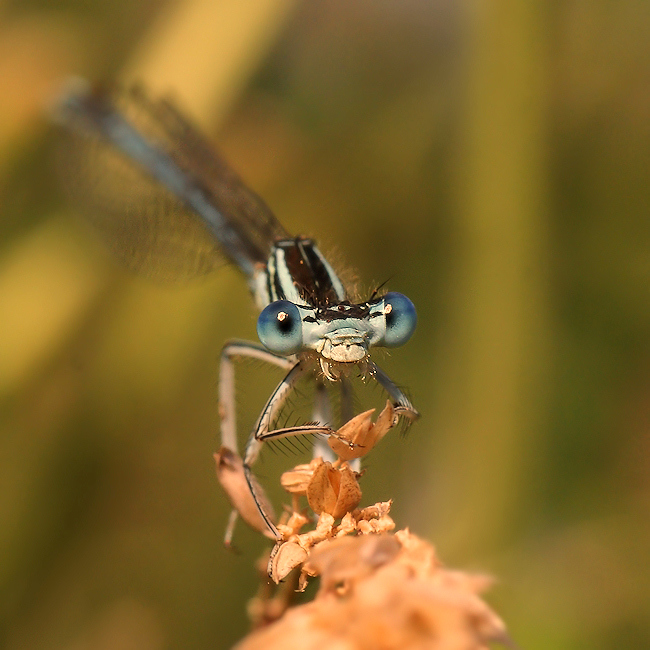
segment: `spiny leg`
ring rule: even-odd
[[[293,366],[295,362],[266,350],[262,345],[245,341],[232,341],[223,346],[221,354],[218,395],[220,416],[221,444],[237,454],[236,414],[235,401],[235,381],[233,360],[243,357],[260,360],[287,370]]]
[[[313,434],[329,436],[335,435],[334,431],[330,426],[322,425],[305,425],[271,430],[271,424],[296,384],[310,369],[305,361],[299,361],[278,385],[268,400],[257,421],[255,428],[248,441],[244,458],[244,471],[251,494],[263,519],[271,532],[279,539],[279,534],[275,526],[266,512],[256,491],[255,484],[251,469],[251,465],[256,459],[264,442],[269,440],[282,438],[291,436]]]
[[[297,361],[287,374],[278,384],[268,399],[257,420],[247,442],[244,455],[244,464],[250,466],[257,458],[261,449],[264,437],[271,429],[271,425],[289,395],[294,389],[299,380],[306,374],[308,370],[304,361]]]
[[[341,412],[340,426],[342,426],[354,417],[354,405],[353,403],[354,397],[352,385],[350,381],[347,377],[342,377],[340,384],[340,414]],[[361,458],[357,458],[348,462],[352,470],[356,472],[359,472],[361,468]]]
[[[251,467],[258,456],[264,441],[271,439],[304,434],[322,434],[327,435],[332,433],[331,428],[325,426],[309,425],[271,430],[271,424],[284,404],[288,396],[294,389],[297,383],[309,370],[305,361],[299,361],[289,371],[285,377],[274,390],[259,416],[253,431],[250,436],[247,443],[244,458],[244,471],[249,489],[261,516],[269,529],[277,539],[280,535],[262,504],[256,490],[255,481],[252,474]]]
[[[302,425],[304,426],[289,427],[268,431],[255,440],[256,444],[255,454],[251,463],[253,462],[259,453],[262,444],[266,441],[299,435],[308,435],[331,436],[336,434],[329,426],[311,425]],[[269,529],[277,540],[280,538],[279,532],[262,504],[261,499],[257,491],[257,482],[252,472],[250,464],[244,459],[244,471],[249,489],[260,515]]]
[[[368,367],[368,372],[384,389],[392,400],[396,415],[403,416],[412,421],[418,419],[420,415],[404,392],[389,378],[383,370],[373,362],[369,362]]]
[[[316,425],[307,425],[271,430],[271,424],[296,384],[308,370],[305,361],[299,361],[288,373],[273,392],[259,417],[255,428],[248,441],[244,461],[244,471],[251,494],[262,517],[271,532],[279,539],[280,534],[266,512],[256,491],[254,478],[250,466],[256,459],[264,442],[270,440],[296,435],[317,434],[328,436],[337,435],[330,426]],[[384,389],[392,400],[396,416],[403,416],[411,420],[417,419],[419,414],[403,391],[374,363],[370,362],[369,373]],[[353,413],[353,401],[352,388],[349,380],[341,377],[341,411],[343,422],[348,421]],[[316,409],[323,409],[323,403],[318,404],[318,400],[327,400],[325,388],[317,383],[316,394]]]
[[[234,360],[242,357],[260,360],[288,370],[295,362],[270,352],[259,344],[245,341],[232,341],[224,345],[221,354],[218,394],[220,418],[221,445],[238,456],[237,444],[236,421]],[[224,543],[227,547],[231,546],[234,530],[239,513],[234,507],[230,514],[224,538]]]

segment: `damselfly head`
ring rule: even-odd
[[[327,307],[314,307],[283,300],[275,301],[262,310],[258,320],[257,329],[260,340],[270,351],[287,356],[305,351],[315,353],[323,360],[345,364],[358,363],[367,357],[372,346],[396,347],[406,342],[411,336],[416,326],[417,318],[413,303],[404,295],[394,292],[389,293],[368,303],[354,304],[345,302]]]

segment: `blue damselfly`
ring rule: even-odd
[[[310,238],[289,236],[266,205],[217,154],[211,145],[168,101],[152,101],[139,87],[117,93],[91,89],[85,82],[75,82],[57,103],[56,118],[79,137],[85,155],[76,157],[77,167],[69,176],[93,184],[91,218],[108,234],[116,251],[130,267],[147,270],[161,252],[173,267],[179,258],[181,266],[163,271],[180,275],[209,270],[221,256],[243,271],[260,313],[257,324],[260,343],[236,341],[225,343],[221,356],[219,392],[222,446],[237,457],[233,360],[246,356],[284,368],[286,375],[270,395],[249,436],[242,459],[246,482],[269,537],[278,538],[278,531],[264,503],[251,469],[265,441],[303,434],[337,435],[328,422],[314,422],[292,427],[273,428],[278,413],[300,379],[311,377],[316,383],[316,415],[322,411],[326,382],[340,382],[343,414],[352,417],[351,392],[348,379],[352,371],[371,377],[383,387],[393,404],[395,416],[413,420],[419,415],[403,391],[369,358],[370,347],[396,347],[410,339],[416,324],[416,312],[410,300],[397,292],[376,295],[360,303],[351,302],[344,285]],[[175,256],[173,252],[193,247],[193,254]],[[237,515],[234,511],[229,528],[228,539]],[[138,245],[129,244],[135,232]],[[123,187],[114,186],[118,178]]]

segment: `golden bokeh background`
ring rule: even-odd
[[[355,268],[367,289],[390,278],[390,288],[408,294],[418,306],[419,328],[411,342],[382,362],[390,374],[408,387],[423,416],[405,438],[391,436],[372,455],[364,482],[364,501],[393,497],[395,521],[430,539],[448,565],[490,572],[499,578],[488,599],[504,617],[516,642],[527,649],[650,648],[650,153],[650,5],[644,0],[613,3],[603,0],[458,2],[453,0],[189,0],[4,2],[0,6],[0,640],[6,649],[228,648],[246,632],[246,602],[258,584],[253,565],[265,544],[256,534],[239,528],[237,556],[220,546],[228,508],[215,480],[211,455],[218,445],[216,381],[220,346],[229,337],[254,338],[256,316],[243,281],[232,268],[186,286],[160,287],[126,273],[114,262],[60,191],[55,166],[58,134],[47,120],[47,107],[67,76],[144,81],[154,94],[169,94],[203,128],[290,231],[316,236],[323,248]],[[269,386],[246,385],[246,403],[259,404]]]

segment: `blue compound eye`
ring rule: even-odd
[[[388,347],[394,347],[402,345],[410,338],[414,331],[416,326],[417,320],[416,310],[413,304],[405,295],[395,292],[389,292],[384,297],[384,309],[386,329],[382,344]]]
[[[291,302],[284,300],[278,300],[265,307],[259,316],[257,324],[258,337],[264,346],[271,351],[283,355],[289,355],[298,352],[302,346],[302,326],[300,313],[297,307]]]

